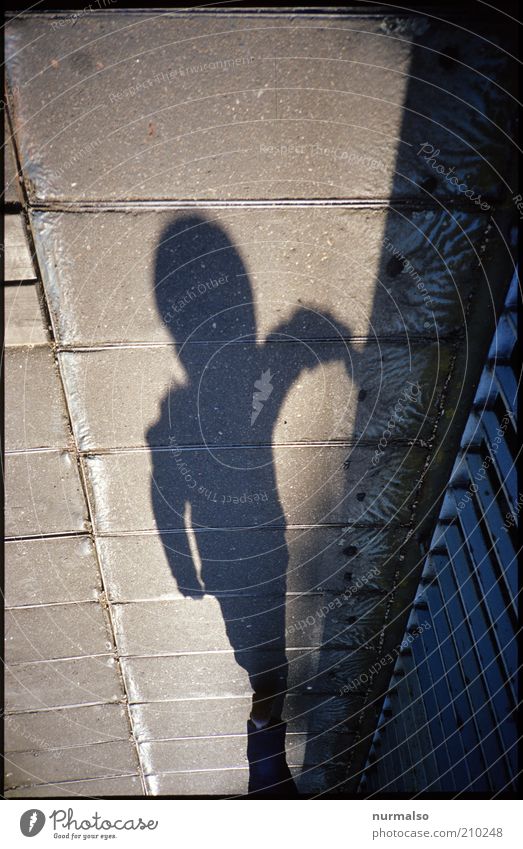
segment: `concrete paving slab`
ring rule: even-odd
[[[121,658],[122,667],[127,683],[130,702],[157,701],[171,701],[179,698],[190,699],[194,698],[247,697],[253,695],[247,672],[237,664],[232,651],[186,655],[181,654],[168,657]],[[314,651],[294,650],[288,652],[289,672],[288,692],[295,693],[340,695],[340,688],[354,680],[376,659],[376,652],[359,650],[354,652],[338,651]],[[280,656],[277,652],[261,652],[257,653],[260,670],[279,670]]]
[[[248,763],[246,753],[246,735],[230,736],[223,737],[201,738],[190,740],[175,740],[140,744],[140,749],[146,773],[187,771],[199,769],[224,769],[234,767],[246,767]]]
[[[80,450],[93,452],[100,448],[154,446],[276,444],[365,439],[379,440],[398,406],[392,425],[395,439],[428,439],[434,427],[441,393],[451,363],[450,351],[442,345],[413,345],[408,352],[402,344],[347,345],[340,343],[293,342],[287,338],[262,346],[242,342],[219,346],[187,345],[177,353],[170,347],[132,348],[60,354]],[[262,412],[253,422],[253,397],[264,374],[271,388]],[[186,374],[186,385],[171,378],[180,372]]]
[[[7,281],[32,280],[36,277],[28,241],[26,236],[24,219],[21,214],[5,215],[4,222],[5,259],[4,278]]]
[[[216,796],[227,796],[246,795],[248,787],[248,768],[238,768],[223,770],[207,770],[149,775],[146,780],[150,796],[187,796],[191,795]],[[304,794],[322,793],[327,789],[338,790],[346,775],[346,769],[341,766],[309,766],[302,770],[296,768],[290,769],[300,792]]]
[[[98,533],[107,533],[164,529],[202,528],[279,526],[341,523],[381,524],[408,521],[416,481],[423,466],[424,452],[420,449],[390,445],[386,450],[386,463],[372,466],[373,450],[365,448],[348,449],[335,446],[275,446],[273,450],[260,448],[182,450],[130,451],[86,458],[85,465],[93,496],[95,525]],[[188,544],[185,537],[180,537],[182,554]],[[277,483],[272,464],[277,470]]]
[[[432,210],[314,208],[244,209],[82,214],[32,213],[32,222],[48,300],[61,344],[88,346],[120,342],[184,342],[187,338],[222,342],[255,333],[261,341],[276,331],[301,339],[338,338],[348,334],[367,337],[413,334],[433,339],[462,326],[466,301],[475,281],[471,272],[477,261],[475,250],[488,224],[487,213]],[[487,266],[499,243],[492,233],[483,261]],[[247,307],[254,303],[254,317]]]
[[[248,767],[241,768],[239,767],[226,770],[204,770],[154,775],[147,775],[145,779],[149,796],[239,796],[247,794],[249,773]]]
[[[147,773],[166,773],[204,769],[228,769],[248,766],[247,755],[247,734],[175,740],[140,744],[140,752]],[[354,735],[330,735],[324,739],[316,738],[315,745],[316,752],[311,751],[311,745],[307,746],[307,734],[286,734],[287,764],[291,767],[303,767],[307,747],[307,756],[315,754],[326,760],[343,757],[354,741]]]
[[[41,345],[49,342],[41,308],[39,303],[35,285],[19,285],[13,284],[4,286],[4,311],[5,329],[4,343],[6,347],[18,345]]]
[[[6,455],[6,533],[7,537],[28,536],[39,536],[43,534],[58,534],[74,531],[84,531],[87,526],[86,506],[76,464],[72,455],[64,450]]]
[[[14,663],[110,653],[113,645],[108,617],[98,602],[88,602],[59,605],[48,605],[35,607],[6,610],[5,641],[5,655],[7,663]]]
[[[490,119],[511,101],[505,91],[508,56],[493,44],[487,52],[476,34],[424,18],[347,18],[342,15],[313,20],[283,13],[262,19],[226,14],[117,15],[105,11],[103,19],[88,14],[74,26],[53,26],[48,19],[26,16],[8,23],[7,62],[11,86],[15,89],[15,114],[24,172],[33,188],[33,199],[245,197],[386,197],[392,188],[399,195],[410,195],[427,176],[416,150],[425,141],[446,152],[449,166],[466,166],[469,183],[480,191],[508,171],[505,137]],[[416,68],[415,92],[407,77],[413,64]],[[404,120],[404,106],[414,111],[415,120]],[[445,181],[438,191],[452,193]],[[475,150],[487,151],[483,163]],[[399,163],[395,151],[401,134]],[[298,154],[286,154],[291,144]],[[485,74],[494,84],[485,85]]]
[[[9,753],[6,757],[5,785],[10,788],[33,784],[64,781],[77,779],[104,778],[137,772],[138,764],[135,748],[130,741],[121,741],[94,745],[35,752],[25,752]]]
[[[92,744],[119,740],[128,741],[130,732],[128,716],[125,707],[115,704],[105,704],[20,714],[10,714],[5,717],[5,751],[10,752],[22,752],[52,749],[64,749],[70,746],[86,746]]]
[[[27,605],[93,601],[98,599],[102,587],[93,544],[88,537],[70,538],[72,537],[12,541],[5,544],[5,602],[8,607],[15,607]]]
[[[251,698],[212,698],[136,704],[130,706],[135,735],[139,742],[149,742],[157,740],[245,733],[246,721],[251,709]],[[285,701],[283,715],[289,732],[318,732],[343,733],[355,729],[357,718],[354,714],[354,698],[335,698],[303,694],[296,696],[288,696]]]
[[[244,530],[225,530],[195,534],[207,592],[213,595],[236,593],[271,595],[279,595],[287,589],[291,592],[322,590],[341,592],[350,590],[351,594],[367,589],[379,593],[390,589],[393,574],[401,568],[401,545],[406,535],[391,528],[355,529],[350,533],[338,528],[287,529],[285,536],[288,557],[277,557],[282,544],[280,532],[268,529]],[[108,595],[112,601],[130,601],[181,598],[169,561],[169,551],[175,552],[180,549],[178,535],[173,533],[160,536],[156,534],[97,538],[97,546],[103,567]],[[279,573],[272,567],[275,559],[282,565]]]
[[[113,796],[144,796],[139,775],[129,775],[112,778],[73,781],[59,784],[45,784],[26,786],[13,790],[7,790],[5,794],[6,798],[60,798],[64,797],[79,798],[101,798]]]
[[[72,705],[112,702],[122,701],[124,696],[122,685],[117,673],[115,661],[110,657],[87,657],[70,660],[62,660],[21,664],[6,668],[6,709],[11,712],[39,710]]]
[[[19,451],[36,448],[66,448],[70,446],[71,438],[62,387],[52,351],[47,347],[30,348],[19,347],[5,351],[5,381],[6,403],[5,440],[6,450]]]

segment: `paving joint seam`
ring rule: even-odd
[[[43,749],[31,748],[33,749],[11,750],[6,750],[5,755],[15,756],[14,755],[38,753],[41,754],[48,752],[69,752],[73,750],[86,749],[97,746],[102,746],[115,743],[129,743],[129,737],[120,737],[118,738],[109,738],[106,740],[94,740],[88,743],[74,744],[67,746],[53,746]]]
[[[79,708],[102,707],[108,706],[123,707],[122,703],[117,701],[100,701],[94,702],[73,703],[41,708],[31,708],[23,710],[6,710],[4,714],[5,717],[25,716],[30,716],[34,714],[53,713],[57,711],[70,710],[75,710]]]
[[[284,345],[300,345],[304,343],[308,345],[347,345],[356,342],[367,345],[375,343],[416,347],[424,347],[427,343],[432,344],[441,343],[454,344],[461,327],[444,334],[395,334],[385,335],[381,334],[326,337],[297,337],[290,339],[274,339],[261,337],[224,340],[197,340],[189,339],[183,342],[121,341],[88,345],[84,344],[66,344],[56,343],[55,347],[56,353],[93,353],[111,350],[133,350],[164,349],[181,350],[191,346],[208,347],[220,349],[231,346]]]
[[[112,773],[98,776],[94,778],[90,777],[70,779],[66,779],[55,781],[48,781],[30,784],[20,784],[9,786],[5,786],[3,790],[11,792],[15,790],[42,787],[61,787],[59,786],[75,783],[80,783],[88,781],[97,781],[111,779],[119,779],[129,777],[140,777],[140,775],[136,773]]]
[[[327,209],[331,208],[360,209],[406,209],[414,211],[425,211],[444,212],[458,211],[478,213],[477,205],[452,196],[447,196],[434,200],[408,196],[404,198],[315,198],[235,199],[216,199],[194,198],[162,200],[154,199],[127,200],[117,199],[111,201],[103,200],[82,201],[65,199],[50,201],[36,199],[28,201],[28,211],[67,214],[131,213],[195,209],[218,209],[222,210],[314,208]],[[491,208],[502,206],[497,199],[485,197]]]
[[[232,531],[267,532],[286,530],[310,530],[341,529],[347,531],[352,529],[357,530],[373,530],[377,531],[411,529],[411,523],[402,522],[374,523],[354,523],[346,522],[314,524],[297,524],[273,525],[262,527],[258,525],[252,526],[209,527],[195,528],[194,534],[219,532],[228,533]],[[158,536],[165,534],[186,534],[185,528],[161,527],[154,527],[127,531],[119,530],[98,531],[96,536],[100,539],[122,538],[126,537],[151,535]]]
[[[116,446],[112,448],[93,447],[79,450],[79,457],[88,458],[102,456],[151,453],[162,453],[175,451],[233,451],[246,449],[250,451],[263,450],[270,450],[274,448],[293,449],[306,449],[311,447],[346,448],[357,447],[370,450],[376,449],[379,443],[378,439],[374,440],[357,439],[323,440],[296,442],[250,443],[212,443],[164,445],[160,444],[156,445]],[[428,440],[407,437],[388,440],[388,444],[403,447],[409,447],[428,448]],[[21,455],[36,452],[52,452],[58,449],[29,449],[25,451],[14,451],[9,453]]]

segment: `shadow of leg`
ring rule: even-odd
[[[298,793],[286,761],[285,742],[286,724],[279,720],[270,720],[268,725],[258,729],[251,718],[247,723],[248,742],[247,747],[247,755],[249,763],[249,776],[248,797],[265,798],[278,798],[287,799],[298,798]]]
[[[281,598],[260,596],[219,598],[228,637],[234,650],[236,662],[247,671],[253,692],[251,715],[247,722],[247,756],[249,764],[249,777],[248,796],[279,798],[297,798],[297,791],[286,761],[285,743],[286,725],[281,718],[287,685],[287,670],[288,664],[285,649],[285,594]]]

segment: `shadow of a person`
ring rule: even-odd
[[[176,343],[177,364],[183,368],[185,378],[169,387],[162,401],[160,416],[147,433],[152,459],[151,493],[156,522],[170,567],[181,593],[195,600],[213,594],[220,604],[227,635],[237,663],[247,671],[253,692],[253,709],[248,723],[249,795],[295,796],[296,792],[285,759],[285,725],[280,718],[287,684],[287,664],[285,640],[285,599],[288,556],[285,534],[286,523],[279,497],[273,457],[273,433],[282,404],[301,371],[332,359],[343,359],[350,375],[354,351],[346,344],[314,347],[301,341],[306,326],[308,338],[332,336],[332,328],[346,339],[351,334],[330,316],[299,307],[289,321],[276,328],[262,344],[257,337],[255,309],[250,281],[240,255],[221,227],[198,216],[176,218],[163,232],[156,252],[155,293],[158,310]]]

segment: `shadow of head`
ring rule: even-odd
[[[252,288],[244,265],[237,248],[233,245],[223,227],[198,215],[177,217],[162,232],[156,252],[155,269],[155,297],[159,314],[177,344],[182,344],[187,341],[226,341],[243,337],[252,337],[256,330],[256,324]]]

